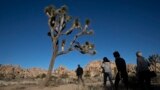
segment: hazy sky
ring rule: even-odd
[[[48,22],[48,17],[44,13],[44,8],[48,5],[54,4],[57,8],[63,5],[67,5],[69,9],[69,13],[71,16],[80,18],[81,22],[84,22],[86,18],[91,18],[91,24],[90,28],[94,29],[95,33],[93,36],[83,37],[79,39],[92,41],[96,46],[97,53],[95,56],[87,55],[81,55],[79,52],[75,51],[65,55],[58,57],[55,63],[55,68],[62,64],[70,69],[75,69],[77,66],[77,64],[81,64],[83,67],[89,62],[95,60],[100,60],[105,56],[114,62],[114,58],[112,53],[116,50],[118,50],[123,58],[126,60],[126,63],[136,63],[136,58],[135,54],[137,50],[141,50],[146,58],[147,57],[152,54],[156,53],[160,54],[160,0],[0,0],[0,64],[17,64],[21,66],[26,68],[35,67],[39,67],[47,69],[49,64],[52,52],[52,44],[50,38],[46,35],[49,30],[47,20]]]

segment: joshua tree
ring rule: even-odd
[[[78,38],[81,36],[88,35],[92,35],[94,33],[92,29],[91,31],[88,26],[89,26],[90,22],[90,21],[88,18],[85,22],[85,25],[82,26],[78,18],[77,18],[73,20],[68,14],[67,8],[66,6],[62,6],[59,8],[55,8],[55,7],[51,5],[46,7],[45,10],[46,15],[49,17],[48,22],[50,28],[50,32],[49,30],[48,35],[51,39],[53,46],[53,51],[52,58],[51,58],[49,67],[46,79],[44,85],[47,86],[51,76],[54,65],[54,63],[56,59],[56,57],[61,55],[66,54],[72,51],[77,50],[81,53],[84,54],[89,54],[93,55],[97,53],[96,52],[94,49],[95,48],[94,44],[91,43],[87,41],[83,43],[78,42],[77,39]],[[67,42],[71,42],[66,45],[67,43],[66,42],[69,37],[69,36],[74,33],[75,34],[72,40],[71,40]],[[71,25],[71,27],[67,29],[66,26],[67,25]],[[62,39],[63,36],[67,37],[67,39]],[[72,25],[68,23],[71,21],[72,23]],[[74,32],[75,30],[76,32]]]
[[[152,65],[153,63],[154,66],[155,71],[154,69],[155,73],[156,72],[156,68],[157,68],[156,64],[159,63],[160,63],[160,55],[156,54],[152,54],[154,55],[149,56],[149,58],[148,58]]]

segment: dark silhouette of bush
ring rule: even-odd
[[[63,79],[69,78],[69,76],[66,72],[65,74],[63,74],[62,73],[61,78],[65,78]]]
[[[45,78],[46,76],[47,75],[43,73],[41,76],[41,78]]]
[[[3,76],[5,75],[0,73],[0,80],[2,80],[6,77]]]
[[[37,78],[41,78],[42,79],[46,77],[46,74],[42,73],[44,74],[40,74],[35,77]]]

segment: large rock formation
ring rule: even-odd
[[[94,62],[91,62],[88,64],[87,65],[84,69],[86,75],[87,74],[91,77],[98,76],[96,75],[101,75],[102,70],[101,67],[101,61],[92,61]]]
[[[1,65],[0,68],[0,73],[1,79],[13,79],[23,77],[23,69],[20,68],[20,66],[6,65]]]
[[[46,70],[43,70],[39,68],[34,68],[26,69],[19,67],[21,66],[13,65],[1,65],[0,68],[0,79],[12,79],[27,78],[35,78],[39,75],[42,74],[46,74]]]
[[[156,63],[156,65],[151,64],[150,66],[150,70],[155,71],[158,73],[160,73],[160,63]]]
[[[127,64],[127,71],[129,76],[135,76],[136,74],[136,65],[134,64]]]
[[[102,60],[95,60],[97,61],[93,61],[88,64],[87,65],[84,70],[86,74],[87,74],[91,77],[100,76],[102,76],[102,67],[101,69],[102,64]],[[112,75],[114,78],[115,76],[116,71],[117,72],[115,63],[111,62],[109,63],[111,63]]]
[[[47,75],[47,70],[45,70],[38,68],[32,68],[26,69],[19,67],[21,66],[15,65],[0,65],[0,79],[12,79],[25,78],[23,79],[28,78],[38,78],[45,77],[46,73]],[[83,68],[84,70],[84,77],[98,77],[102,78],[102,70],[101,66],[102,64],[102,60],[94,60],[96,61],[92,61],[86,65],[87,66]],[[73,71],[67,69],[66,67],[62,66],[58,67],[58,68],[54,70],[53,75],[54,76],[58,78],[70,78],[74,79],[76,78],[76,74],[74,69]],[[129,77],[130,76],[135,76],[136,74],[136,65],[134,64],[127,64],[127,69]],[[114,62],[110,62],[111,64],[112,74],[113,78],[115,77],[117,70],[116,66]],[[151,65],[150,68],[150,69],[155,71],[156,70],[157,73],[160,73],[160,63],[157,63],[155,68],[155,65]]]
[[[68,70],[67,68],[63,66],[60,66],[56,69],[55,69],[53,74],[58,77],[67,78],[67,77],[70,78],[75,78],[76,76],[76,75],[75,71]]]

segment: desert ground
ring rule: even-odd
[[[0,90],[104,90],[104,87],[103,87],[101,82],[97,83],[85,83],[85,85],[81,84],[74,83],[70,84],[65,84],[59,85],[55,84],[45,87],[44,87],[40,84],[38,83],[40,82],[34,81],[25,81],[15,82],[17,81],[7,82],[1,81],[1,83]],[[105,87],[109,89],[111,88],[110,85],[108,85]],[[2,84],[3,82],[3,86]]]
[[[110,85],[110,84],[108,81],[107,84],[104,88],[104,86],[102,86],[102,82],[90,83],[85,83],[85,85],[81,84],[82,83],[78,84],[77,83],[65,84],[60,84],[62,85],[54,84],[49,85],[51,86],[43,87],[40,83],[43,81],[39,80],[40,81],[36,80],[30,80],[14,81],[2,81],[1,79],[0,83],[1,87],[0,85],[0,90],[114,90]],[[152,90],[160,90],[160,84],[152,83]],[[137,90],[139,89],[135,86],[137,85],[133,86],[131,86],[130,85],[129,90]],[[124,85],[121,83],[120,82],[119,90],[125,90]]]

